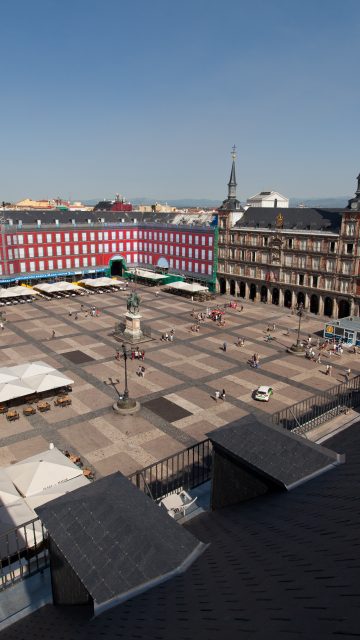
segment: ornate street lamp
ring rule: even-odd
[[[124,369],[125,383],[124,390],[123,394],[120,394],[116,385],[120,383],[119,379],[114,380],[113,378],[109,378],[108,381],[104,381],[104,383],[114,388],[118,396],[118,400],[113,404],[113,408],[117,413],[126,414],[135,412],[140,408],[140,404],[129,396],[127,373],[127,360],[132,351],[127,351],[125,344],[122,344],[122,356],[124,360]]]
[[[296,344],[294,344],[289,348],[289,352],[290,352],[296,355],[302,355],[305,353],[305,349],[301,341],[300,336],[301,325],[301,321],[304,315],[304,310],[303,303],[299,303],[297,312],[298,318],[298,322],[297,337]]]

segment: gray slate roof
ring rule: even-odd
[[[359,636],[359,597],[360,567],[359,560],[360,518],[358,489],[360,477],[360,421],[328,441],[327,445],[346,454],[346,463],[288,492],[275,492],[245,503],[202,515],[189,522],[186,528],[197,537],[210,545],[202,556],[183,574],[91,620],[84,608],[46,606],[1,632],[1,640],[63,640],[130,640],[190,640],[276,640],[293,638],[297,640],[328,640],[338,638],[349,640]]]
[[[311,208],[288,208],[276,207],[272,208],[264,207],[249,207],[242,218],[236,223],[235,228],[247,227],[276,228],[276,217],[280,212],[284,218],[283,229],[316,230],[324,230],[338,233],[340,229],[343,209]]]
[[[235,422],[206,434],[214,444],[224,449],[245,466],[282,487],[289,490],[313,477],[330,469],[340,463],[336,453],[325,448],[314,444],[282,428],[260,422],[253,413]]]
[[[97,604],[103,603],[115,597],[123,596],[176,570],[193,554],[203,550],[202,545],[188,532],[171,519],[166,512],[139,490],[126,478],[118,472],[113,474],[63,496],[40,507],[36,511],[48,530],[51,537]]]

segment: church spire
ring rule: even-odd
[[[235,171],[236,149],[236,145],[233,145],[232,150],[231,157],[232,155],[232,166],[231,170],[230,179],[228,183],[228,198],[231,199],[236,199],[236,187],[237,187]]]
[[[357,198],[358,196],[358,200],[360,197],[360,172],[357,178],[357,188],[356,193],[355,191]]]
[[[348,207],[346,208],[349,208],[353,210],[360,211],[360,172],[357,178],[357,189],[355,193],[355,197],[349,200],[348,203]]]

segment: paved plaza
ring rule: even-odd
[[[112,336],[116,320],[123,319],[128,292],[121,292],[58,300],[42,300],[29,304],[6,307],[7,322],[0,336],[1,366],[9,366],[35,360],[43,360],[73,379],[72,405],[64,408],[52,406],[51,411],[26,417],[21,413],[19,421],[9,423],[1,414],[0,466],[8,465],[48,448],[50,441],[63,450],[80,455],[84,464],[92,468],[98,478],[117,470],[127,474],[192,445],[206,437],[207,432],[253,412],[271,414],[343,381],[345,368],[350,367],[354,375],[360,371],[359,356],[346,352],[331,358],[332,377],[324,375],[329,358],[323,358],[322,365],[287,353],[285,349],[295,341],[298,317],[276,306],[245,302],[243,311],[226,308],[225,326],[219,326],[209,318],[195,334],[189,329],[194,323],[191,311],[204,312],[210,303],[198,303],[163,292],[157,297],[153,288],[137,287],[141,300],[140,312],[145,323],[151,326],[153,339],[141,345],[145,352],[145,377],[137,376],[138,360],[128,360],[129,394],[141,403],[140,411],[132,416],[121,416],[113,412],[112,404],[116,398],[115,389],[103,383],[110,378],[119,379],[119,392],[124,389],[124,363],[114,358],[118,345]],[[302,337],[322,331],[324,319],[309,315],[302,321]],[[261,384],[274,386],[274,394],[269,403],[260,403],[253,400],[254,389]],[[275,340],[270,343],[265,342],[266,328],[276,323]],[[255,352],[260,354],[260,369],[251,368],[247,362]],[[161,335],[175,329],[174,342],[161,342]],[[229,297],[219,296],[211,304],[211,308],[229,302]],[[227,400],[214,400],[214,392],[225,388]],[[94,318],[85,312],[95,304],[100,315]],[[246,339],[243,347],[236,346],[238,336]],[[226,352],[221,349],[224,342],[228,344]]]

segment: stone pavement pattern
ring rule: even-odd
[[[111,335],[116,321],[124,317],[127,293],[121,292],[52,301],[41,300],[31,304],[6,307],[7,323],[0,335],[0,366],[8,366],[34,360],[43,360],[74,379],[71,407],[53,407],[49,412],[26,417],[22,415],[18,421],[10,423],[1,415],[0,467],[47,449],[50,441],[60,448],[80,455],[85,465],[91,466],[99,477],[117,470],[128,474],[185,448],[205,438],[207,432],[252,412],[270,414],[344,381],[344,369],[349,366],[355,375],[360,369],[358,356],[344,352],[342,357],[332,357],[333,377],[324,376],[327,357],[322,365],[288,354],[285,349],[296,340],[297,317],[276,306],[243,302],[244,310],[226,309],[225,326],[220,327],[210,319],[202,323],[198,334],[189,330],[195,319],[190,314],[227,302],[230,297],[220,296],[211,303],[198,303],[163,292],[156,298],[154,288],[138,287],[141,298],[140,312],[146,324],[151,325],[154,339],[144,344],[146,373],[142,379],[136,375],[138,361],[127,360],[130,395],[141,402],[141,410],[133,416],[121,416],[113,413],[111,406],[115,398],[114,388],[103,383],[110,378],[119,379],[118,390],[123,391],[124,377],[124,363],[113,358],[119,345]],[[268,384],[274,387],[274,395],[269,403],[256,403],[251,395],[259,384]],[[310,315],[302,322],[302,337],[321,331],[325,320]],[[276,341],[265,343],[266,327],[276,322]],[[247,362],[254,352],[260,353],[260,369],[252,369]],[[161,334],[175,328],[174,342],[161,342]],[[225,388],[227,401],[214,400],[214,391]],[[84,311],[94,305],[101,311],[98,317],[86,316]],[[245,337],[245,347],[236,347],[237,337]],[[82,362],[71,354],[76,351],[80,352]],[[225,340],[228,344],[226,353],[221,348]]]

